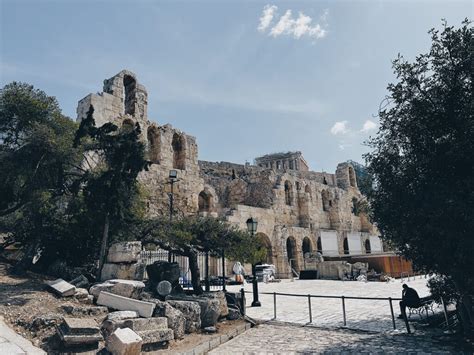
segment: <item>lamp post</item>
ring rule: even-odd
[[[252,270],[253,278],[252,282],[253,288],[253,301],[251,305],[253,307],[259,307],[262,305],[261,304],[258,298],[258,283],[256,273],[256,267],[255,263],[252,263]],[[253,237],[257,231],[258,223],[255,219],[251,218],[247,220],[247,227],[249,232],[252,236]]]
[[[174,205],[173,207],[174,199],[174,193],[173,186],[174,188],[174,183],[178,181],[177,174],[177,170],[170,170],[169,173],[169,183],[171,186],[169,196],[169,218],[171,223],[173,219],[173,215]],[[168,262],[172,262],[172,256],[174,257],[170,251],[168,254]]]

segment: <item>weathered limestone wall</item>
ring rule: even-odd
[[[256,218],[258,222],[258,237],[262,238],[268,249],[267,262],[275,264],[281,277],[291,277],[291,267],[297,271],[304,268],[304,253],[317,250],[321,244],[321,230],[335,230],[333,244],[337,245],[338,253],[343,255],[345,239],[350,235],[353,247],[356,233],[360,235],[361,250],[365,251],[365,242],[378,233],[364,214],[357,216],[353,213],[354,202],[364,198],[358,189],[354,169],[349,163],[339,164],[335,174],[308,171],[305,161],[300,152],[288,153],[282,157],[271,155],[260,158],[260,166],[235,164],[235,163],[198,161],[198,148],[195,137],[186,134],[168,124],[161,125],[147,120],[147,94],[145,88],[139,84],[134,73],[124,70],[104,82],[104,92],[87,96],[79,102],[77,110],[79,122],[85,116],[91,104],[95,107],[94,117],[98,126],[110,121],[118,126],[139,124],[142,130],[142,138],[147,147],[148,158],[152,163],[148,171],[140,172],[139,179],[146,194],[148,214],[154,216],[169,214],[169,194],[171,190],[169,170],[177,170],[178,179],[173,186],[175,215],[200,214],[223,218],[245,230],[248,218]],[[293,166],[276,166],[274,158],[292,160]],[[231,262],[226,267],[231,268]]]

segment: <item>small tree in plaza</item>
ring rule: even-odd
[[[239,261],[253,263],[263,260],[267,252],[258,238],[254,238],[246,231],[241,230],[234,226],[231,226],[222,220],[210,217],[200,217],[190,216],[171,221],[167,218],[158,218],[146,222],[141,232],[140,238],[144,244],[150,243],[158,245],[162,249],[167,250],[173,253],[187,257],[189,261],[193,289],[196,294],[201,294],[203,291],[200,281],[200,272],[198,264],[198,256],[199,252],[207,252],[212,256],[220,257],[224,253],[226,258]]]
[[[454,283],[458,296],[458,309],[466,331],[474,324],[472,313],[472,296],[474,292],[473,259],[474,245],[474,134],[472,68],[474,57],[472,49],[473,30],[466,19],[461,28],[448,27],[445,22],[443,31],[431,30],[432,46],[428,53],[417,56],[414,62],[410,63],[400,56],[392,63],[398,82],[388,86],[389,94],[386,106],[380,110],[380,131],[369,143],[373,151],[366,156],[370,172],[375,179],[374,188],[369,197],[374,219],[384,239],[408,258],[420,269],[448,276]]]

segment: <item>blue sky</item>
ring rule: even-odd
[[[14,80],[28,82],[57,98],[65,114],[75,119],[76,102],[91,92],[102,91],[102,81],[125,68],[136,73],[139,81],[147,87],[149,98],[149,118],[161,124],[168,123],[198,138],[199,159],[242,163],[264,153],[301,149],[312,170],[334,171],[338,163],[349,159],[360,161],[367,148],[362,143],[376,132],[378,107],[386,93],[387,83],[395,81],[390,62],[400,53],[409,59],[429,48],[430,38],[426,31],[433,27],[441,28],[441,19],[446,18],[449,24],[458,26],[465,17],[472,18],[472,1],[262,1],[154,1],[0,0],[1,20],[0,85]]]

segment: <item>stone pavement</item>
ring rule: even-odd
[[[283,280],[279,283],[259,283],[259,292],[276,292],[306,295],[310,294],[315,295],[350,296],[388,298],[401,298],[402,282],[398,280],[391,282],[368,282],[321,280]],[[393,330],[389,301],[367,300],[345,300],[347,327],[353,329],[372,331],[389,331]],[[342,304],[341,299],[311,298],[313,325],[324,327],[343,327]],[[277,321],[305,324],[309,322],[308,301],[307,297],[299,297],[277,296]],[[273,295],[259,295],[262,307],[249,307],[252,300],[252,284],[245,284],[245,291],[251,292],[246,294],[247,306],[247,313],[250,317],[260,320],[273,320]],[[404,282],[416,289],[420,297],[428,296],[429,292],[425,278],[416,277]],[[393,309],[396,318],[400,313],[398,301],[393,301]],[[396,327],[401,330],[406,329],[402,320],[396,319]],[[229,290],[238,291],[241,286],[228,286]],[[441,306],[434,311],[442,312]],[[416,314],[413,319],[419,319]]]
[[[266,323],[253,328],[208,353],[214,355],[220,354],[224,355],[231,354],[313,354],[362,354],[366,353],[395,354],[405,353],[412,354],[444,354],[461,353],[453,345],[449,345],[438,342],[431,335],[416,331],[414,334],[409,335],[405,333],[374,333],[346,330],[333,330],[311,327],[306,327],[286,324]]]
[[[46,354],[44,351],[32,345],[31,342],[17,334],[5,324],[5,323],[0,315],[0,354],[3,355],[24,354],[33,355],[41,355]]]

